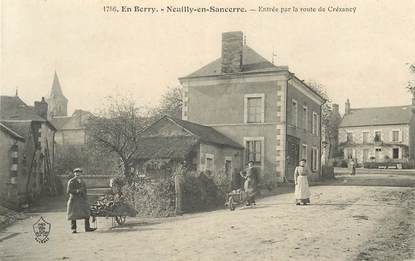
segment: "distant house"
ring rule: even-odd
[[[85,145],[87,140],[86,133],[86,124],[88,120],[93,114],[87,111],[81,110],[75,110],[72,116],[56,116],[51,119],[52,124],[57,128],[57,132],[55,138],[55,142],[60,145]]]
[[[236,142],[240,146],[244,148],[241,167],[251,161],[262,170],[263,180],[280,181],[285,179],[293,180],[294,169],[301,157],[306,159],[315,176],[320,176],[321,140],[321,106],[324,102],[323,98],[289,70],[287,66],[277,66],[268,61],[244,43],[243,32],[228,32],[222,34],[222,53],[221,57],[192,73],[179,79],[184,89],[184,101],[182,118],[211,128]],[[209,159],[207,154],[200,162],[204,162]]]
[[[86,130],[85,126],[88,120],[93,114],[89,112],[84,110],[75,110],[72,116],[68,116],[67,110],[68,100],[64,95],[61,86],[57,73],[55,72],[51,90],[49,97],[47,100],[49,107],[49,111],[48,116],[53,125],[57,128],[57,130],[55,138],[55,142],[60,145],[86,145]]]
[[[415,130],[413,126],[414,118],[410,105],[402,106],[363,108],[352,108],[348,99],[345,105],[345,113],[339,128],[339,145],[343,150],[345,159],[355,159],[358,163],[371,162],[383,162],[386,160],[403,161],[415,157],[413,149]]]
[[[151,164],[158,164],[162,163],[168,166],[173,166],[178,163],[186,162],[187,168],[199,171],[208,171],[221,170],[230,177],[234,167],[240,169],[241,164],[243,147],[229,138],[218,132],[214,128],[197,124],[165,116],[154,123],[143,132],[139,141],[140,148],[136,155],[136,167],[141,168],[144,166],[144,172],[151,172],[159,167]]]
[[[0,153],[1,157],[0,164],[0,197],[2,202],[7,202],[13,206],[17,206],[40,195],[42,192],[53,193],[54,185],[54,177],[52,169],[54,150],[54,137],[56,129],[47,119],[47,114],[48,106],[46,102],[43,98],[40,102],[35,102],[34,107],[28,106],[17,96],[0,96],[0,128],[1,132],[0,139]]]

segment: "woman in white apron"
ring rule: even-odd
[[[310,203],[310,193],[308,181],[307,175],[308,176],[310,172],[306,166],[306,161],[307,160],[303,159],[299,162],[299,166],[296,167],[295,170],[294,176],[295,180],[295,191],[296,205],[300,205],[301,204],[305,205]]]

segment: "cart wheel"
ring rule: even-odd
[[[230,211],[234,211],[235,210],[235,206],[234,201],[232,197],[230,197],[229,200],[229,207]]]
[[[115,216],[115,218],[116,222],[120,225],[124,224],[126,220],[126,216]]]

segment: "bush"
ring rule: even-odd
[[[156,180],[152,180],[135,176],[131,184],[124,185],[123,191],[130,200],[130,204],[135,208],[139,216],[158,217],[163,217],[174,216],[175,212],[175,196],[174,179],[171,177],[167,178],[163,178]]]
[[[322,166],[322,175],[323,179],[330,179],[334,178],[334,167],[332,166]]]
[[[185,211],[190,212],[208,209],[211,208],[225,204],[224,203],[226,194],[230,191],[231,185],[231,178],[226,176],[224,172],[199,172],[201,173],[193,172],[187,172],[184,177],[185,178],[184,189],[184,199],[183,206]]]
[[[340,167],[345,168],[349,167],[348,166],[348,161],[343,159],[340,164]]]
[[[413,159],[409,160],[403,163],[402,166],[403,169],[415,169],[415,160],[411,160]]]

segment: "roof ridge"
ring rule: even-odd
[[[413,105],[394,105],[392,106],[386,106],[370,107],[364,107],[354,108],[350,108],[350,110],[356,110],[369,109],[373,109],[388,108],[394,108],[405,107],[409,107]]]

